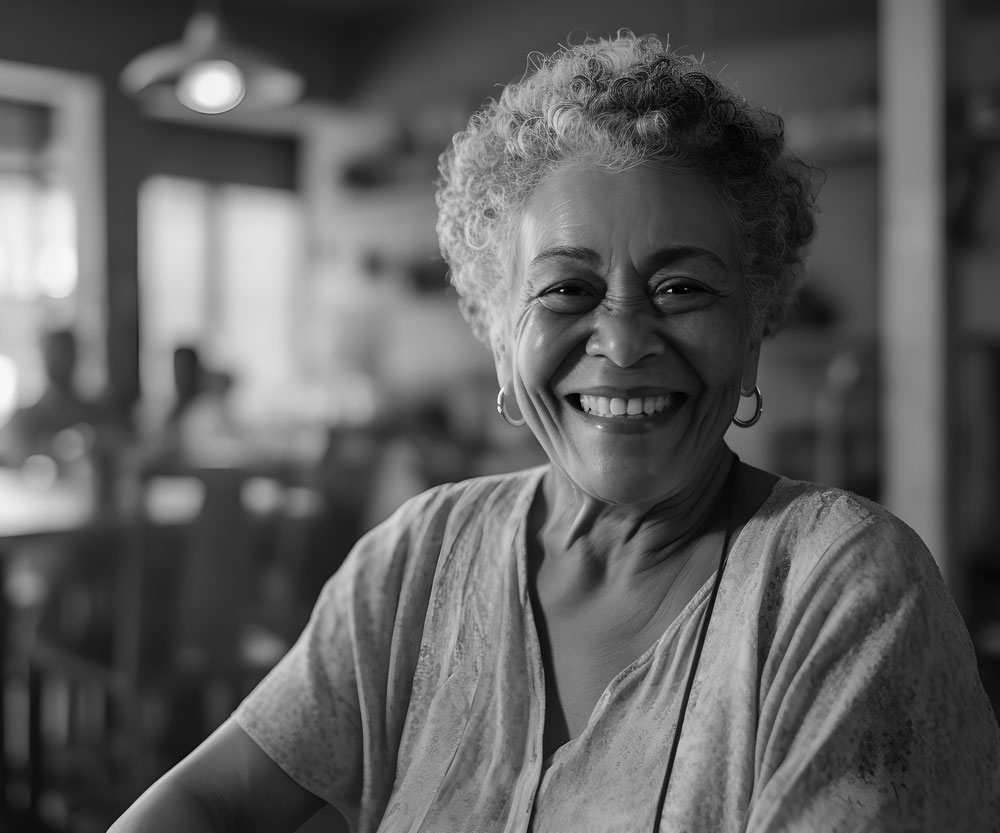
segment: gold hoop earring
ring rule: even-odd
[[[510,425],[516,428],[524,426],[526,422],[525,418],[515,419],[511,418],[507,413],[505,407],[505,398],[506,394],[505,389],[501,386],[497,398],[497,410],[500,416]]]
[[[755,411],[751,418],[747,420],[742,420],[734,415],[732,423],[741,428],[748,428],[756,424],[760,419],[763,409],[763,404],[762,395],[758,387],[755,386],[754,391],[746,396],[755,396]]]

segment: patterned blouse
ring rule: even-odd
[[[322,593],[307,628],[289,653],[238,709],[234,719],[296,782],[340,809],[355,831],[597,833],[651,831],[679,707],[712,581],[707,582],[652,647],[608,684],[582,733],[546,760],[542,753],[545,702],[544,669],[527,586],[525,520],[545,468],[440,486],[412,500],[362,539]],[[661,820],[662,831],[963,831],[1000,831],[1000,731],[979,678],[970,637],[929,552],[913,531],[883,508],[844,491],[782,479],[733,543],[690,697]]]

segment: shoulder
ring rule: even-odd
[[[776,609],[820,608],[838,603],[854,610],[910,606],[919,598],[929,603],[928,609],[950,611],[953,606],[939,569],[927,547],[914,530],[886,508],[870,500],[844,490],[801,481],[781,480],[746,528],[740,542],[744,578],[763,589],[765,607]]]
[[[775,486],[769,498],[758,513],[758,518],[781,529],[784,535],[794,539],[803,539],[815,543],[830,542],[847,532],[861,527],[873,534],[897,538],[909,542],[920,541],[915,532],[904,522],[878,503],[846,490],[799,480],[782,479]]]
[[[406,501],[387,519],[370,530],[358,541],[344,565],[340,582],[365,580],[377,586],[391,573],[404,581],[419,576],[430,576],[435,572],[441,553],[474,552],[470,541],[501,541],[511,538],[526,514],[542,474],[542,469],[536,468],[512,473],[486,476],[436,486]]]
[[[911,527],[887,509],[874,501],[842,489],[801,481],[782,479],[754,518],[755,534],[770,546],[797,553],[800,558],[816,562],[848,552],[875,555],[885,564],[896,563],[900,560],[932,566],[933,560],[923,541]]]
[[[518,523],[534,494],[542,473],[541,467],[516,472],[484,476],[438,485],[406,501],[384,522],[375,527],[369,535],[392,536],[417,532],[423,534],[443,533],[446,528],[473,519],[477,526],[503,527]]]

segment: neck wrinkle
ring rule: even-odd
[[[705,475],[684,494],[649,506],[620,506],[607,503],[581,491],[555,469],[551,469],[549,488],[545,489],[547,505],[539,536],[547,556],[565,554],[580,557],[588,563],[590,570],[602,573],[624,558],[631,558],[636,575],[657,566],[673,556],[688,550],[691,542],[704,532],[725,526],[725,486],[735,457],[724,444],[715,462],[705,470]]]

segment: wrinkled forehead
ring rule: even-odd
[[[647,164],[616,171],[585,163],[572,163],[556,168],[531,193],[517,219],[516,233],[512,235],[511,277],[516,278],[539,252],[552,247],[586,247],[607,258],[629,256],[639,261],[654,250],[670,245],[693,246],[713,252],[736,273],[742,273],[731,215],[719,193],[703,178],[685,170]]]

